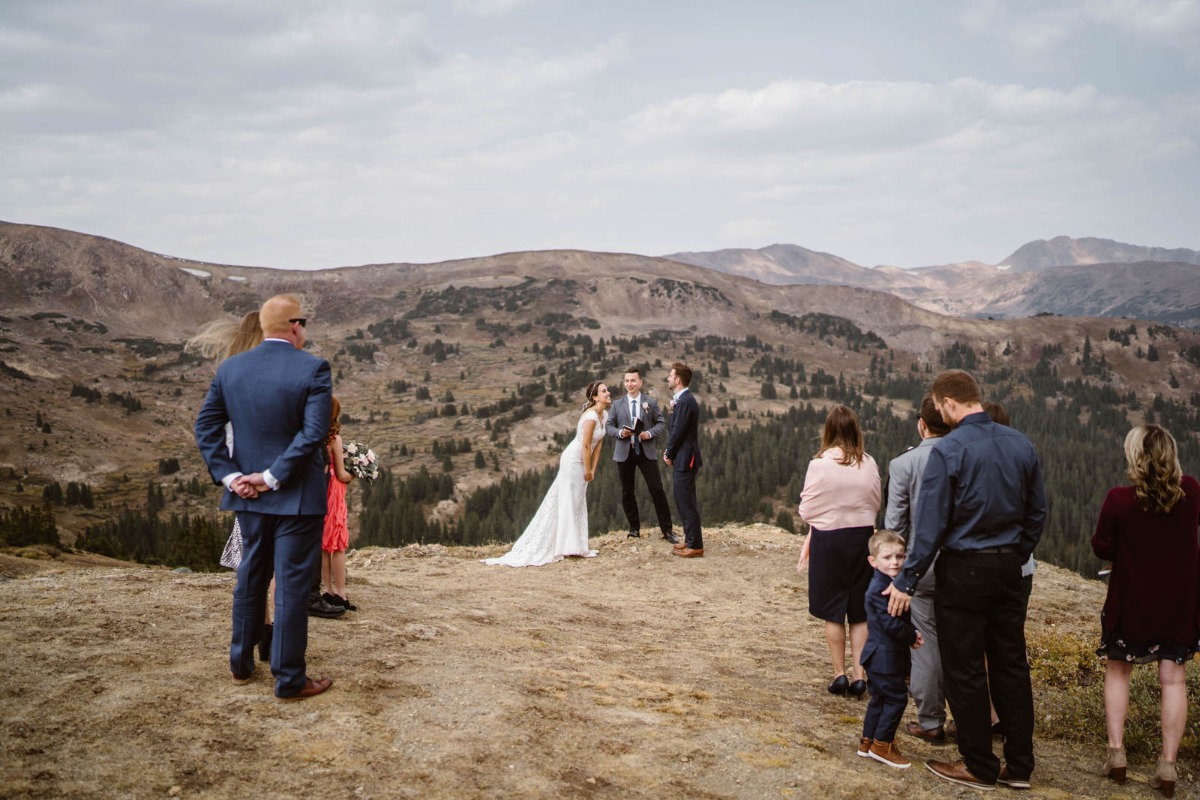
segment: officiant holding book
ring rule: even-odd
[[[636,471],[641,472],[652,499],[663,538],[673,544],[679,542],[672,530],[672,519],[658,467],[655,441],[666,431],[665,419],[655,399],[641,392],[643,381],[639,368],[631,367],[624,375],[625,396],[613,401],[606,426],[606,433],[615,439],[614,460],[617,464],[622,491],[622,505],[629,524],[629,537],[640,538],[640,512],[634,489]]]

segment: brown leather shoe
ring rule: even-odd
[[[906,732],[912,736],[923,740],[935,745],[945,745],[947,742],[947,735],[943,725],[932,729],[923,729],[918,722],[908,722],[905,726]]]
[[[941,779],[976,789],[990,791],[995,789],[995,784],[985,783],[972,774],[966,766],[964,761],[946,762],[930,760],[925,765],[929,771]]]
[[[254,671],[252,670],[250,674],[244,677],[239,677],[231,671],[232,681],[234,685],[244,685],[249,683],[253,679]]]
[[[704,552],[703,548],[695,549],[691,549],[686,547],[678,550],[673,550],[673,555],[679,556],[685,558],[701,558],[704,556]]]
[[[320,694],[329,689],[332,685],[332,680],[328,678],[319,678],[315,680],[307,677],[305,685],[297,695],[286,697],[278,697],[283,701],[291,701],[309,698]]]
[[[869,752],[873,743],[872,739],[868,737],[860,737],[860,743],[857,749],[856,754],[858,757],[869,758],[870,756]]]

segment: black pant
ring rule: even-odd
[[[934,603],[946,696],[958,729],[958,748],[970,772],[981,781],[994,784],[1001,764],[992,749],[989,688],[1005,733],[1004,754],[1010,776],[1027,780],[1034,768],[1033,740],[1034,710],[1024,630],[1026,603],[1021,567],[1024,559],[1017,553],[980,553],[943,550],[935,564],[936,588]]]
[[[621,498],[624,511],[628,521],[630,530],[640,530],[640,512],[635,493],[635,473],[640,470],[650,494],[656,513],[661,532],[665,534],[672,531],[672,518],[656,460],[649,459],[631,446],[628,458],[624,461],[618,462],[618,471],[622,492]]]

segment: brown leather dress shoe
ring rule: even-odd
[[[233,685],[244,685],[249,683],[253,679],[254,671],[252,670],[250,674],[244,677],[239,677],[231,672]]]
[[[931,760],[925,763],[928,770],[941,779],[976,789],[989,791],[995,789],[995,783],[988,784],[982,781],[970,772],[964,761],[946,762]]]
[[[297,695],[286,697],[278,697],[283,701],[291,701],[309,698],[320,694],[329,689],[332,685],[332,680],[328,678],[319,678],[315,680],[307,677],[305,685]]]
[[[702,558],[704,554],[703,548],[693,549],[685,547],[685,548],[677,550],[673,550],[673,554],[685,558]]]
[[[908,722],[905,726],[906,732],[912,736],[926,741],[935,745],[943,745],[947,743],[947,735],[943,725],[932,729],[923,729],[918,722]]]

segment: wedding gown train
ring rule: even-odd
[[[596,410],[589,410],[582,415],[577,424],[576,436],[561,454],[559,472],[530,523],[508,553],[498,558],[483,559],[487,565],[536,566],[558,561],[567,556],[595,557],[599,551],[588,549],[588,526],[586,496],[587,483],[584,478],[583,449],[584,425],[589,419],[595,422],[592,434],[592,446],[596,447],[604,436],[606,412],[603,419]]]

